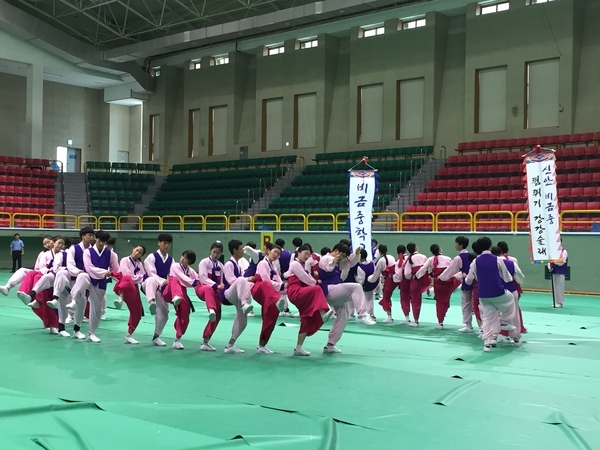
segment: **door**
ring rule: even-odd
[[[81,149],[79,148],[67,147],[67,163],[66,172],[71,173],[81,173]]]

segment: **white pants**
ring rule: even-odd
[[[374,307],[373,296],[375,291],[368,291],[364,292],[365,305],[367,314],[371,316],[373,316],[374,311]]]
[[[70,274],[67,270],[61,270],[56,274],[54,278],[53,293],[53,297],[58,297],[59,306],[58,310],[59,318],[59,323],[64,324],[67,318],[68,314],[66,306],[69,302],[69,298],[70,294],[66,290],[67,287],[71,288],[73,283],[72,282]]]
[[[247,325],[247,315],[243,313],[242,308],[243,306],[252,302],[251,293],[252,284],[245,277],[239,277],[234,282],[225,292],[224,295],[225,299],[231,303],[236,309],[236,314],[232,328],[232,334],[231,339],[237,340],[241,334],[245,329]]]
[[[552,274],[553,280],[554,298],[556,305],[562,305],[564,304],[565,274]]]
[[[85,298],[86,291],[90,289],[91,284],[89,275],[86,273],[79,273],[77,276],[71,291],[71,295],[73,299],[76,303],[76,307],[75,311],[74,320],[75,325],[80,326],[82,325],[86,304],[86,296]]]
[[[89,329],[89,334],[94,334],[98,327],[101,319],[102,301],[105,293],[105,289],[101,289],[99,286],[90,285],[89,289],[90,293],[89,296],[90,306]]]
[[[11,276],[5,286],[5,287],[9,289],[9,290],[21,283],[25,278],[28,273],[32,271],[32,269],[22,268],[20,268],[13,274]]]
[[[502,320],[506,323],[513,325],[515,329],[509,332],[510,337],[517,341],[520,340],[521,334],[520,330],[521,326],[514,297],[507,289],[504,294],[500,296],[492,298],[480,298],[480,309],[482,317],[483,327],[483,337],[485,345],[490,345],[492,339],[493,339],[500,333],[500,313],[502,316]]]
[[[473,306],[472,291],[461,290],[461,306],[463,319],[462,319],[465,326],[472,327],[473,310]]]
[[[348,304],[361,305],[356,308],[359,315],[365,311],[364,302],[364,295],[362,291],[362,287],[356,283],[341,283],[334,285],[329,285],[326,299],[329,305],[334,309],[336,316],[328,336],[328,342],[334,345],[339,341],[347,323],[349,315],[348,309]]]
[[[156,305],[155,326],[155,334],[160,336],[168,320],[169,312],[169,307],[167,302],[162,297],[160,290],[162,286],[162,282],[158,279],[153,277],[148,277],[142,284],[146,296],[149,301],[155,301]]]

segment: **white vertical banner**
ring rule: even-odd
[[[561,250],[559,220],[559,213],[556,182],[556,160],[554,151],[542,149],[538,146],[535,150],[525,155],[525,160],[528,200],[528,208],[530,227],[530,249],[533,263],[543,263],[560,261]]]
[[[370,248],[372,239],[372,217],[374,198],[376,187],[376,172],[373,170],[349,170],[349,193],[348,197],[349,207],[349,230],[351,234],[351,240],[353,249],[360,247],[366,248],[368,254],[367,259],[372,260]]]

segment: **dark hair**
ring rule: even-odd
[[[482,251],[481,247],[478,241],[477,240],[473,242],[471,247],[475,255],[479,255],[483,252]]]
[[[508,244],[504,241],[499,241],[497,244],[497,246],[501,249],[503,253],[508,253],[509,249]]]
[[[461,245],[462,249],[466,249],[467,248],[469,244],[469,240],[467,237],[463,236],[459,236],[455,238],[455,243]]]
[[[488,250],[492,247],[492,242],[490,238],[486,236],[483,236],[478,239],[479,244],[478,244],[482,252]]]
[[[492,246],[491,251],[492,254],[497,256],[501,256],[503,253],[501,247],[497,246]]]
[[[285,245],[285,241],[283,239],[279,238],[277,240],[276,238],[275,244],[281,247],[284,247]]]
[[[311,252],[312,254],[312,249],[311,249],[309,244],[302,244],[302,245],[298,247],[298,252],[301,252],[307,250]]]
[[[326,247],[321,248],[320,253],[321,256],[323,256],[331,252],[331,250],[330,248],[325,246]]]
[[[269,251],[273,249],[275,246],[275,244],[271,242],[267,242],[264,244],[264,248],[265,248]]]
[[[372,245],[377,245],[378,243],[379,242],[375,239],[372,239]]]
[[[388,249],[387,245],[383,244],[380,244],[378,247],[380,254],[385,255],[387,254],[388,250]]]
[[[228,248],[231,254],[233,255],[233,252],[238,248],[243,245],[242,241],[235,239],[228,241]]]
[[[185,250],[182,254],[182,256],[186,257],[188,260],[189,264],[194,264],[196,261],[196,255],[194,251],[190,250]]]
[[[60,235],[57,235],[55,236],[51,239],[55,242],[62,239],[64,242],[64,237]]]
[[[476,259],[477,255],[476,253],[472,252],[471,251],[468,255],[469,261],[470,262],[474,261]]]
[[[171,234],[167,233],[162,233],[158,235],[158,242],[166,242],[171,243],[173,242],[173,238]]]
[[[246,245],[247,246],[253,249],[256,249],[257,246],[255,242],[251,241],[248,241]]]
[[[345,244],[340,242],[334,246],[332,251],[338,251],[341,253],[343,253],[348,256],[350,254],[350,250],[348,245]]]
[[[223,251],[223,246],[221,242],[217,241],[216,241],[212,243],[210,249],[211,250],[215,248],[217,248],[221,250],[222,253]]]
[[[19,233],[15,233],[13,236],[14,238],[19,237],[20,237],[20,234]]]
[[[404,254],[406,251],[406,246],[405,246],[402,244],[401,244],[397,246],[397,254]]]
[[[309,244],[311,243],[306,242],[308,243],[301,244],[301,246],[307,246],[310,252],[313,253],[313,250],[311,245]]]
[[[73,242],[72,238],[66,237],[64,239],[64,248],[67,249],[71,247],[73,243]]]
[[[303,240],[299,237],[294,237],[292,241],[292,243],[295,247],[299,247],[303,245]]]
[[[430,246],[430,250],[433,255],[438,256],[440,253],[440,246],[437,244],[433,244]]]
[[[94,229],[90,227],[82,227],[79,232],[79,236],[82,237],[87,234],[91,233],[94,234]]]
[[[413,242],[409,242],[406,247],[408,252],[409,252],[409,261],[412,265],[413,262],[412,260],[412,256],[416,251],[416,244]]]
[[[345,245],[350,248],[352,244],[350,240],[346,239],[342,239],[338,242],[341,244]]]
[[[107,243],[110,238],[110,234],[106,231],[102,230],[98,230],[95,234],[96,239],[103,242]]]
[[[134,247],[134,248],[139,247],[141,247],[143,252],[141,256],[145,255],[146,251],[146,247],[143,245],[139,244]]]
[[[113,237],[111,238],[107,241],[107,245],[109,245],[114,246],[116,242],[116,238]]]
[[[361,249],[360,251],[360,255],[361,259],[366,259],[368,255],[367,251],[365,249]]]
[[[50,235],[45,235],[43,238],[43,240],[48,239],[52,240],[54,238]]]

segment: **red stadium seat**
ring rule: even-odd
[[[592,132],[588,132],[590,133],[582,133],[581,136],[581,142],[587,143],[585,144],[587,145],[593,145],[594,141],[594,133]]]

